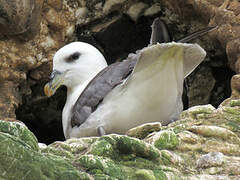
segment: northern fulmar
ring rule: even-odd
[[[177,120],[183,108],[182,97],[184,80],[204,59],[206,55],[206,51],[197,44],[188,44],[186,42],[206,33],[215,28],[209,27],[194,33],[176,42],[168,42],[170,40],[166,25],[158,18],[153,21],[151,40],[148,46],[129,55],[126,60],[108,66],[104,57],[98,49],[88,43],[80,42],[73,42],[63,47],[57,51],[53,58],[53,69],[49,82],[45,85],[44,90],[47,96],[52,96],[61,85],[67,86],[67,99],[62,114],[62,122],[64,134],[66,139],[73,137],[81,137],[96,136],[113,133],[123,134],[129,129],[145,123],[155,122],[157,121],[165,125]]]

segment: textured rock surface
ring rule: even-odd
[[[37,143],[37,139],[22,123],[6,121],[0,121],[0,159],[1,163],[0,168],[0,177],[3,179],[103,179],[137,179],[155,180],[174,179],[184,179],[188,180],[203,179],[234,179],[236,180],[240,178],[240,133],[239,122],[240,101],[239,97],[233,96],[227,100],[217,109],[210,105],[197,106],[183,112],[180,120],[163,127],[157,123],[148,124],[137,127],[129,131],[132,137],[114,134],[98,137],[72,139],[62,142],[58,141],[46,146]],[[232,86],[236,83],[237,75],[233,79]],[[145,139],[140,140],[133,137],[140,137]]]
[[[0,140],[1,144],[0,151],[0,157],[1,161],[0,170],[0,174],[1,179],[6,179],[10,180],[19,179],[78,179],[87,179],[88,175],[85,173],[79,171],[66,159],[56,156],[52,154],[44,154],[39,151],[37,140],[33,134],[23,125],[19,123],[14,122],[0,121]]]
[[[1,13],[0,22],[0,33],[6,35],[15,35],[24,36],[24,38],[29,37],[37,32],[37,28],[39,27],[40,20],[40,16],[43,0],[17,0],[13,1],[5,0],[1,0],[0,3],[0,15]]]
[[[208,51],[208,57],[201,67],[188,78],[190,103],[191,106],[199,104],[206,104],[210,103],[217,107],[223,99],[230,95],[229,81],[232,74],[227,68],[227,61],[228,59],[232,69],[238,71],[234,64],[238,64],[237,58],[239,51],[237,47],[239,32],[236,28],[238,24],[237,18],[239,17],[238,2],[233,1],[228,4],[225,11],[219,7],[223,2],[211,3],[205,0],[200,3],[198,1],[190,0],[183,3],[170,1],[137,1],[133,0],[127,1],[123,0],[119,1],[111,0],[104,1],[96,0],[92,1],[42,0],[18,0],[18,6],[10,1],[2,0],[0,3],[0,13],[5,14],[0,20],[1,29],[0,44],[0,80],[1,84],[0,91],[0,118],[16,118],[24,121],[31,130],[39,137],[41,141],[50,142],[63,137],[63,134],[54,140],[55,134],[62,134],[61,127],[61,112],[65,99],[65,90],[59,91],[54,98],[47,100],[42,91],[43,85],[47,80],[52,67],[52,57],[56,50],[68,43],[75,40],[86,41],[98,47],[106,57],[108,63],[112,63],[127,56],[129,53],[148,45],[150,34],[150,26],[154,17],[159,16],[167,22],[175,40],[189,33],[209,25],[218,24],[220,28],[215,32],[196,41]],[[207,9],[208,14],[201,10],[205,5],[209,5]],[[45,134],[41,137],[42,132],[52,131],[53,135]],[[216,10],[216,16],[212,15]],[[12,16],[14,11],[18,12]],[[227,56],[224,54],[226,48]],[[6,17],[9,21],[6,24]]]
[[[218,25],[219,29],[196,41],[209,52],[206,61],[191,76],[188,80],[190,88],[190,105],[211,103],[216,106],[231,93],[228,83],[233,72],[226,68],[228,63],[234,72],[239,72],[240,34],[239,26],[240,20],[239,2],[235,0],[229,1],[192,0],[182,1],[170,0],[166,1],[116,0],[70,0],[18,0],[16,5],[7,0],[0,0],[0,101],[0,119],[9,120],[0,123],[0,179],[127,179],[172,179],[176,178],[197,179],[239,179],[240,154],[239,141],[240,130],[239,126],[240,86],[240,76],[234,76],[232,82],[232,97],[224,101],[218,109],[211,106],[200,106],[192,108],[182,114],[182,119],[166,127],[157,123],[138,127],[128,132],[132,138],[125,136],[111,135],[99,138],[74,139],[63,142],[56,142],[46,147],[39,148],[35,136],[21,123],[13,122],[16,118],[23,120],[38,138],[40,142],[52,142],[56,140],[63,140],[61,124],[61,112],[65,99],[65,90],[61,89],[53,98],[47,100],[43,93],[42,89],[51,70],[53,54],[63,45],[76,40],[86,41],[95,45],[103,52],[109,63],[124,58],[128,54],[149,44],[150,26],[154,17],[159,16],[166,21],[175,39],[209,25]]]
[[[228,1],[230,0],[220,1],[212,1],[204,0],[200,1],[194,0],[189,0],[182,2],[177,2],[173,0],[168,1],[162,1],[162,3],[172,10],[178,14],[184,19],[189,19],[193,22],[199,19],[200,20],[205,22],[209,22],[209,24],[213,25],[217,25],[219,26],[218,30],[212,33],[212,36],[217,39],[221,46],[226,50],[228,58],[229,63],[231,68],[239,73],[239,52],[240,54],[239,43],[240,33],[239,28],[240,22],[240,18],[239,14],[240,14],[239,8],[240,6],[240,2],[236,0]]]

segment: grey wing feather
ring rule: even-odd
[[[154,19],[153,23],[151,27],[152,27],[152,32],[150,40],[150,45],[153,45],[157,43],[166,43],[171,41],[171,37],[169,33],[168,28],[165,22],[159,18],[155,18],[157,19]],[[200,30],[194,32],[184,37],[177,40],[175,41],[181,43],[185,43],[193,40],[202,36],[211,31],[215,30],[218,26],[210,26],[212,27],[207,27]]]
[[[102,70],[98,75],[96,75],[94,79],[90,81],[90,82],[79,97],[74,105],[72,109],[72,113],[71,122],[72,127],[75,126],[79,126],[86,121],[86,120],[90,115],[92,113],[96,110],[97,107],[108,93],[116,86],[122,83],[122,82],[132,71],[137,61],[137,55],[133,54],[131,54],[128,59],[122,62],[118,62],[111,65]]]
[[[170,42],[171,40],[171,38],[167,27],[164,21],[163,21],[159,18],[155,18],[151,27],[152,29],[152,31],[150,41],[150,45],[153,45],[159,43]]]
[[[207,27],[203,29],[199,30],[188,35],[187,36],[180,39],[175,42],[184,43],[185,43],[200,37],[201,36],[211,31],[215,30],[218,26],[214,26],[210,27]]]

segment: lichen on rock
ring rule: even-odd
[[[214,179],[240,179],[240,153],[240,75],[235,75],[232,79],[232,96],[217,107],[221,101],[229,95],[230,90],[228,82],[233,72],[226,68],[228,63],[235,72],[239,73],[239,1],[226,1],[221,7],[223,1],[198,0],[176,1],[157,1],[123,0],[119,1],[111,0],[102,1],[98,0],[89,1],[83,0],[73,1],[63,0],[18,0],[17,4],[7,6],[10,1],[4,0],[0,2],[0,12],[3,16],[0,20],[1,31],[0,40],[0,52],[1,56],[0,67],[0,118],[5,121],[0,121],[0,179],[130,179]],[[150,25],[155,16],[159,16],[166,21],[174,35],[175,40],[186,34],[210,25],[218,25],[218,29],[196,42],[207,50],[209,56],[199,69],[187,80],[190,87],[190,97],[191,105],[212,103],[215,107],[208,105],[195,106],[183,112],[179,120],[163,127],[160,123],[146,124],[128,131],[127,135],[108,135],[101,137],[92,137],[52,142],[64,137],[59,135],[61,129],[60,124],[62,105],[64,101],[64,90],[48,101],[42,94],[42,85],[47,81],[52,65],[52,58],[57,49],[70,42],[78,40],[90,42],[100,49],[111,63],[123,58],[129,53],[148,45],[150,33]],[[49,125],[53,130],[60,129],[54,139],[40,133],[40,129],[45,132]],[[34,130],[35,136],[25,125],[16,121],[16,117],[23,121],[31,128],[29,124],[37,126]],[[53,144],[48,145],[38,144],[36,136],[46,139]],[[17,15],[12,16],[17,9]],[[10,117],[14,121],[7,121]]]
[[[1,162],[0,169],[0,174],[1,179],[7,179],[11,180],[16,179],[43,179],[47,178],[52,179],[90,179],[90,177],[87,173],[80,172],[72,165],[64,159],[50,154],[40,154],[37,141],[35,137],[22,123],[14,122],[0,121],[0,140],[1,144],[0,149],[0,158]]]
[[[49,0],[45,1],[41,0],[18,0],[19,5],[6,6],[8,1],[2,1],[0,4],[1,9],[7,12],[9,18],[14,9],[20,10],[23,5],[22,13],[20,22],[13,16],[11,20],[13,27],[8,25],[3,27],[4,32],[0,38],[0,52],[1,56],[0,67],[0,82],[4,85],[0,87],[3,96],[0,96],[0,118],[16,118],[25,122],[32,131],[37,131],[33,124],[38,127],[46,123],[41,129],[41,135],[46,128],[50,131],[55,131],[51,124],[62,124],[57,120],[60,115],[64,100],[57,103],[55,97],[47,101],[42,92],[43,84],[47,81],[52,65],[52,58],[57,49],[72,41],[86,41],[96,46],[102,51],[109,63],[121,60],[131,53],[148,45],[149,41],[152,21],[156,16],[161,16],[169,26],[172,32],[174,40],[178,39],[189,33],[207,26],[207,23],[201,20],[209,17],[211,25],[220,20],[223,15],[228,21],[230,12],[224,12],[220,9],[215,9],[218,13],[219,17],[213,18],[206,16],[200,16],[196,19],[186,18],[185,13],[200,14],[205,12],[194,11],[187,6],[183,6],[184,12],[178,11],[181,4],[161,1],[136,1],[132,0],[128,1],[123,0],[119,1],[108,0],[104,1],[97,0],[91,1],[69,1]],[[224,47],[216,47],[215,41],[220,41],[222,45],[227,41],[231,41],[227,47],[227,56],[234,60],[238,51],[237,48],[237,41],[222,37],[218,33],[224,31],[228,26],[231,31],[232,25],[225,26],[222,20],[222,27],[217,30],[217,36],[214,32],[196,41],[208,51],[209,56],[203,65],[188,80],[190,88],[189,89],[190,105],[203,104],[212,103],[215,107],[225,98],[229,95],[228,82],[232,72],[222,75],[227,78],[223,80],[216,78],[223,74],[216,69],[227,68],[227,57],[225,56]],[[238,12],[236,3],[230,2],[228,10],[234,12],[232,16],[235,19]],[[203,4],[199,3],[192,5],[193,1],[186,2],[196,8],[206,5],[209,1],[203,1]],[[26,33],[18,34],[18,26],[24,27]],[[55,95],[64,99],[64,90]],[[238,32],[234,30],[230,37],[238,37]],[[210,3],[211,7],[215,8],[220,3]],[[55,140],[54,136],[45,141],[49,143]],[[12,30],[17,33],[13,36],[9,34]],[[63,138],[62,132],[57,132],[60,134],[59,139]],[[213,13],[213,9],[209,9],[209,14]],[[61,125],[57,125],[57,130],[61,129]],[[38,112],[48,112],[44,115]],[[53,115],[57,119],[50,119]],[[38,123],[43,120],[45,123]],[[237,21],[233,20],[237,25]]]
[[[0,137],[2,144],[0,150],[0,160],[5,165],[0,167],[1,177],[10,179],[19,178],[34,179],[47,177],[53,179],[134,179],[145,179],[149,180],[154,179],[199,179],[203,178],[212,179],[220,178],[227,179],[236,179],[240,177],[240,172],[238,167],[240,166],[240,129],[233,128],[232,124],[233,120],[239,127],[239,118],[236,114],[240,107],[235,96],[233,100],[228,100],[221,105],[218,110],[208,105],[192,108],[182,113],[182,119],[166,126],[161,126],[157,131],[155,122],[131,131],[132,136],[139,136],[141,129],[145,135],[146,130],[150,130],[151,124],[156,131],[152,132],[147,136],[142,136],[142,140],[124,135],[119,135],[113,134],[100,137],[95,137],[72,139],[62,142],[55,142],[51,145],[39,148],[37,141],[33,134],[21,123],[13,122],[0,121]],[[19,163],[24,164],[19,171]]]

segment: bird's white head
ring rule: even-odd
[[[60,86],[63,85],[67,86],[68,89],[73,89],[88,80],[93,78],[100,71],[107,66],[106,60],[99,50],[93,46],[89,44],[81,42],[74,42],[65,46],[58,50],[54,56],[53,61],[53,71],[50,77],[51,80],[45,85],[44,90],[46,95],[49,96],[53,95]]]

